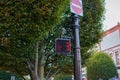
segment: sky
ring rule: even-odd
[[[116,26],[119,21],[120,23],[120,0],[105,0],[106,4],[105,5],[106,10],[105,15],[105,19],[103,23],[104,25],[103,29],[106,30],[107,30],[115,26],[115,24]]]

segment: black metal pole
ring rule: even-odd
[[[82,72],[81,69],[82,71],[81,66],[81,58],[80,45],[80,41],[79,37],[80,39],[79,34],[79,19],[78,15],[74,14],[72,14],[72,21],[73,27],[72,25],[73,29],[74,43],[74,80],[82,80],[82,75],[81,77],[82,74]]]

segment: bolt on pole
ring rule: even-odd
[[[79,19],[78,15],[73,13],[72,16],[72,23],[73,27],[72,25],[73,30],[74,42],[74,52],[73,50],[74,54],[74,80],[82,80],[82,76],[80,75],[82,75],[81,62],[81,56],[80,47],[80,43],[79,30]]]

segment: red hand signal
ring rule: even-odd
[[[66,44],[66,51],[70,51],[70,42],[68,41],[64,44]]]

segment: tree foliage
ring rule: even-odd
[[[110,57],[110,56],[107,55],[107,53],[99,52],[95,53],[94,53],[90,58],[87,64],[87,79],[90,80],[97,80],[101,78],[101,79],[106,80],[107,80],[113,77],[118,76],[117,69],[113,61]]]
[[[86,52],[91,48],[95,45],[95,44],[101,40],[103,30],[102,29],[103,11],[104,13],[104,1],[102,2],[100,1],[90,2],[87,0],[87,2],[85,0],[83,3],[84,7],[83,5],[84,11],[84,16],[82,17],[80,17],[80,34],[81,50],[82,60],[82,64],[84,64],[86,59],[90,56],[90,53]],[[55,33],[55,36],[57,37],[56,35],[58,33],[59,38],[60,37],[60,33],[57,32],[61,32],[60,31],[62,27],[63,29],[63,27],[67,30],[67,34],[64,35],[66,36],[73,37],[72,32],[72,26],[71,22],[72,23],[71,17],[70,15],[72,14],[69,14],[69,8],[68,6],[68,11],[66,11],[66,13],[64,15],[64,19],[61,23],[61,25],[59,25],[59,29],[58,26],[57,27],[58,30],[54,30],[56,31],[52,33]],[[62,58],[64,57],[60,58],[59,59],[56,55],[56,57],[54,57],[54,59],[59,60],[61,60],[61,63],[62,63],[65,64],[61,70],[60,70],[62,73],[69,74],[73,73],[73,67],[72,58],[68,58],[68,56],[65,60],[65,63],[63,63]],[[94,10],[94,8],[95,10],[94,6],[98,7],[95,9],[101,9],[98,11]],[[58,66],[62,67],[60,66],[62,65],[57,62],[55,63],[59,65],[56,67],[60,67]],[[88,5],[89,2],[89,9],[88,7],[87,3]],[[65,72],[68,70],[70,72]],[[74,47],[72,44],[72,48]],[[55,39],[54,37],[53,41]],[[72,40],[71,40],[72,42],[74,41]],[[95,15],[97,16],[92,16]],[[89,15],[88,13],[89,11]],[[68,64],[70,65],[67,65]]]
[[[104,0],[103,1],[97,0],[92,1],[92,2],[89,0],[84,0],[83,2],[83,6],[84,16],[82,17],[80,17],[80,23],[79,21],[80,27],[80,41],[82,60],[82,64],[84,64],[86,59],[91,55],[88,51],[90,49],[97,43],[101,40],[102,35],[103,31],[102,29],[102,25],[104,10]],[[52,59],[54,61],[52,61],[54,65],[58,68],[62,67],[61,66],[60,62],[61,63],[66,64],[62,66],[64,67],[59,70],[64,73],[69,74],[73,73],[73,65],[72,58],[64,57],[61,57],[54,55],[53,57],[54,52],[49,52],[52,50],[51,49],[50,47],[55,45],[54,44],[53,41],[54,43],[55,38],[60,37],[61,37],[61,36],[60,32],[61,34],[61,29],[64,28],[68,31],[67,32],[65,35],[61,35],[63,36],[67,36],[72,38],[73,37],[72,28],[73,30],[72,25],[71,14],[69,10],[70,9],[68,5],[66,13],[62,15],[62,21],[60,25],[56,26],[56,28],[54,28],[53,32],[49,33],[49,34],[46,41],[48,41],[47,43],[47,47],[49,50],[48,49],[49,54],[51,53],[52,55],[47,58],[48,62]],[[73,39],[71,39],[71,41],[73,44]],[[71,52],[71,55],[73,55],[73,52]],[[50,68],[46,69],[46,70],[50,70]],[[72,43],[72,49],[74,46],[73,47],[74,43],[73,45]],[[66,72],[67,70],[71,72]],[[47,50],[45,50],[46,52],[47,54]],[[47,63],[48,65],[49,67],[49,63]],[[63,58],[64,58],[64,62],[63,59]],[[49,47],[48,45],[49,43]],[[48,71],[44,71],[46,72]],[[68,64],[70,65],[67,65]]]
[[[39,42],[42,43],[42,41],[46,36],[60,21],[60,19],[65,10],[66,7],[69,2],[69,0],[41,0],[22,0],[24,1],[18,0],[1,0],[0,3],[0,43],[0,56],[4,56],[1,58],[0,59],[0,69],[15,71],[18,70],[18,72],[22,72],[21,71],[26,73],[26,61],[28,60],[32,62],[34,65],[35,53],[34,55],[35,42]],[[13,65],[15,69],[16,67],[16,70],[13,69]],[[39,55],[41,55],[40,53]],[[27,72],[28,74],[28,71]]]
[[[96,0],[92,1],[88,0],[83,0],[83,13],[84,13],[83,17],[79,17],[80,19],[79,23],[80,27],[79,30],[80,28],[80,43],[81,49],[82,61],[83,65],[85,63],[85,59],[89,57],[91,55],[87,54],[87,52],[88,50],[92,48],[95,44],[101,41],[103,31],[102,26],[103,22],[102,24],[104,17],[104,0],[100,1],[102,0]],[[71,17],[72,17],[69,13],[69,12],[68,10],[64,16],[65,18],[61,24],[61,26],[66,28],[67,32],[66,36],[67,35],[73,37],[72,30],[73,29]]]
[[[57,68],[61,67],[62,71],[66,72],[67,70],[64,69],[69,69],[70,72],[71,68],[66,68],[71,65],[68,63],[72,63],[72,59],[63,59],[63,57],[53,56],[54,54],[54,43],[55,37],[60,36],[60,28],[65,27],[68,33],[65,35],[72,36],[71,18],[70,14],[69,5],[69,0],[42,0],[23,0],[25,1],[17,0],[1,0],[0,3],[1,6],[0,9],[0,55],[5,56],[1,58],[0,59],[0,69],[9,70],[15,71],[11,69],[11,65],[15,67],[18,72],[22,72],[25,69],[24,74],[28,72],[26,68],[26,61],[30,61],[33,65],[35,61],[35,56],[34,51],[36,42],[40,42],[39,43],[39,63],[41,59],[44,55],[46,62],[46,70],[49,70],[50,64],[54,63],[53,64],[52,68],[55,69],[59,69]],[[84,62],[83,58],[84,59],[86,59],[89,55],[85,52],[89,49],[96,43],[100,41],[100,39],[102,31],[102,18],[104,9],[103,5],[105,1],[96,0],[92,1],[88,0],[84,0],[83,3],[84,16],[80,18],[80,36],[81,44],[82,58],[82,62]],[[45,47],[44,54],[41,51],[40,47]],[[67,7],[67,11],[66,12],[66,7]],[[64,62],[64,64],[60,65]],[[60,23],[59,25],[57,24]],[[54,62],[51,61],[56,61]]]
[[[0,5],[3,7],[0,7],[0,17],[1,15],[0,24],[0,29],[1,43],[2,44],[4,43],[4,47],[5,46],[5,42],[4,41],[6,40],[6,46],[16,48],[19,50],[18,48],[20,48],[24,47],[29,46],[31,42],[39,41],[40,40],[44,38],[46,34],[54,28],[56,24],[58,24],[60,22],[60,18],[65,9],[64,8],[69,1],[67,0],[62,1],[58,0],[54,1],[50,0],[39,1],[35,0],[27,0],[23,1],[19,0],[2,0],[1,2],[0,0]],[[21,51],[25,51],[23,50],[25,49],[21,50]],[[56,5],[60,4],[59,5],[59,6]],[[2,43],[2,41],[4,42]]]

